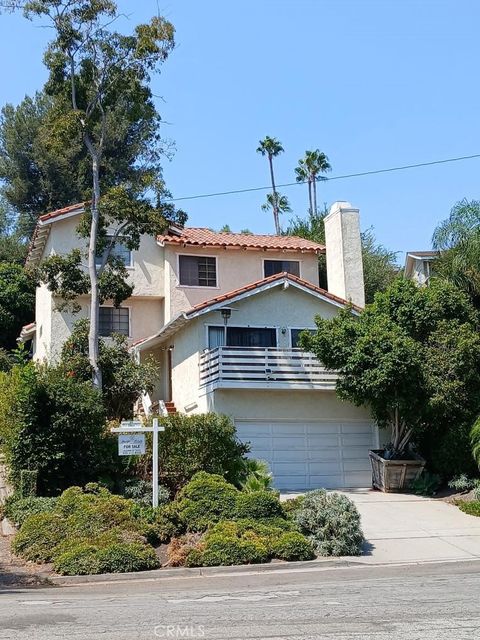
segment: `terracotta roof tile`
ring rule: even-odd
[[[196,305],[186,312],[186,317],[210,306],[233,299],[237,296],[278,280],[282,280],[286,279],[298,284],[333,301],[343,305],[349,305],[349,302],[309,282],[287,272],[282,272],[249,284],[237,289],[200,303]],[[355,305],[351,305],[359,312],[363,309]]]
[[[66,214],[76,210],[80,210],[84,208],[87,202],[83,202],[81,203],[77,203],[39,216],[39,220],[46,221]]]
[[[322,253],[325,249],[324,245],[295,236],[284,236],[215,232],[206,228],[196,228],[186,227],[178,234],[171,233],[166,235],[157,236],[158,241],[163,244],[196,246],[232,248],[247,248],[265,250],[302,251],[307,252]]]

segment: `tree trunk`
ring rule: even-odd
[[[308,179],[308,185],[309,205],[309,211],[310,215],[313,215],[312,193],[312,184],[310,176]]]
[[[317,213],[317,189],[316,176],[312,176],[313,190],[313,213],[316,217]]]
[[[273,209],[275,229],[276,235],[280,235],[281,231],[279,222],[278,199],[278,195],[276,189],[274,176],[273,165],[273,159],[271,155],[268,155],[270,171],[271,179],[273,195]]]
[[[99,163],[97,155],[92,153],[93,195],[91,210],[92,215],[88,253],[88,266],[91,289],[90,322],[88,343],[89,347],[89,360],[93,370],[93,385],[97,388],[101,390],[102,386],[102,373],[99,367],[99,294],[98,277],[96,263],[96,249],[99,221],[100,182],[99,177]]]

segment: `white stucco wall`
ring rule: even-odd
[[[318,286],[319,280],[317,255],[312,253],[263,251],[255,250],[233,250],[187,247],[181,249],[166,245],[165,250],[165,276],[166,280],[165,293],[167,301],[166,306],[166,322],[179,313],[187,310],[199,303],[231,291],[264,278],[264,260],[291,260],[300,262],[300,277]],[[178,260],[178,255],[188,255],[209,256],[217,258],[217,287],[188,287],[179,285]]]
[[[340,308],[290,286],[286,290],[279,286],[266,292],[255,295],[231,305],[234,310],[228,326],[277,327],[277,343],[279,347],[290,348],[290,328],[315,328],[314,319],[316,315],[326,318],[334,317]],[[208,347],[208,339],[207,326],[212,325],[224,324],[220,312],[212,311],[191,321],[183,328],[165,342],[165,346],[173,346],[172,357],[172,398],[179,411],[185,411],[193,405],[198,405],[188,410],[195,412],[206,411],[212,402],[199,387],[199,354]],[[282,329],[287,329],[283,334]]]
[[[36,290],[35,314],[36,326],[36,333],[34,347],[34,360],[40,362],[48,358],[50,353],[51,346],[52,326],[52,296],[46,285],[40,285]]]

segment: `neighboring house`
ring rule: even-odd
[[[118,309],[106,304],[101,310],[101,332],[104,337],[115,331],[126,334],[139,361],[152,354],[160,362],[161,376],[152,396],[143,400],[146,411],[161,400],[171,408],[186,413],[214,411],[232,416],[241,439],[252,443],[252,455],[270,462],[278,489],[297,490],[316,487],[350,487],[370,485],[369,449],[379,447],[379,434],[366,410],[338,399],[335,392],[336,374],[326,371],[318,360],[298,348],[298,337],[302,330],[315,328],[315,315],[331,318],[350,302],[358,309],[364,306],[363,274],[358,211],[347,202],[334,203],[325,221],[328,291],[319,288],[318,255],[326,251],[322,245],[296,237],[218,233],[198,228],[172,229],[159,238],[143,237],[139,251],[128,252],[119,247],[135,285],[134,295]],[[88,316],[89,298],[81,300],[82,311],[75,316],[55,309],[55,300],[45,286],[38,287],[35,324],[24,328],[23,338],[33,338],[35,360],[55,360],[77,317]],[[34,263],[51,254],[67,252],[80,242],[74,231],[83,207],[76,205],[40,218],[28,260]]]
[[[432,265],[439,255],[437,251],[410,251],[412,252],[407,252],[404,270],[404,275],[406,279],[411,279],[421,286],[427,285],[432,273]]]

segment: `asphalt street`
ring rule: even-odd
[[[28,589],[5,589],[0,592],[0,639],[54,640],[58,638],[117,640],[172,638],[331,640],[373,639],[378,640],[472,640],[480,638],[480,561],[465,562],[379,567],[360,566],[348,568],[312,567],[307,570],[265,572],[233,573],[210,577],[178,578]]]

